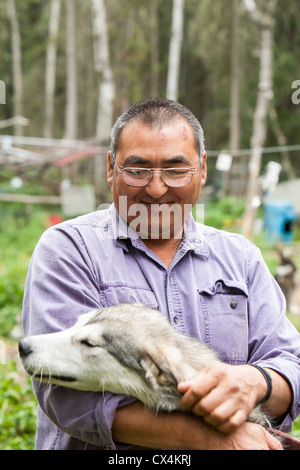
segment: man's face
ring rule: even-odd
[[[182,187],[169,187],[165,183],[160,172],[153,172],[152,180],[144,187],[133,187],[126,184],[116,166],[111,166],[112,156],[110,151],[108,157],[108,181],[112,188],[113,199],[116,207],[122,218],[137,231],[142,239],[181,238],[183,224],[192,207],[196,203],[200,190],[205,183],[206,177],[206,155],[203,156],[203,167],[199,165],[189,184]],[[152,128],[143,123],[136,121],[129,123],[122,131],[119,149],[116,155],[116,161],[120,169],[127,168],[149,168],[153,169],[180,168],[196,168],[199,158],[192,129],[185,120],[180,119],[160,129],[156,127]]]

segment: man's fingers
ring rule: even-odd
[[[264,430],[267,444],[269,446],[269,450],[284,450],[282,445],[280,441],[273,436],[266,430]]]
[[[191,410],[196,403],[211,392],[211,391],[217,384],[216,378],[205,371],[207,370],[203,370],[194,378],[188,381],[179,383],[177,388],[179,392],[184,394],[180,402],[180,409],[184,411]]]

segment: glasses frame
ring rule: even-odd
[[[117,169],[118,172],[121,173],[123,181],[129,186],[134,187],[144,187],[146,186],[152,181],[154,172],[160,172],[163,180],[165,184],[169,187],[184,187],[188,185],[192,182],[193,176],[197,171],[199,166],[200,161],[198,160],[196,167],[189,168],[185,167],[175,168],[150,168],[130,167],[120,168],[115,159],[115,162]],[[167,170],[177,170],[177,169],[189,171],[191,175],[191,179],[189,183],[183,185],[177,186],[173,186],[167,183],[164,178],[164,172]],[[147,183],[142,185],[136,185],[127,183],[124,179],[123,172],[127,170],[141,170],[145,171],[146,170],[150,172],[151,176],[151,177]]]

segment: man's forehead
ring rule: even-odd
[[[151,125],[137,119],[131,121],[125,125],[120,134],[118,149],[121,149],[124,144],[126,145],[131,142],[134,146],[140,140],[147,139],[151,134],[151,139],[163,142],[171,138],[174,140],[187,141],[192,140],[197,149],[197,145],[193,130],[189,123],[183,118],[179,118],[167,122],[163,125],[159,123]]]
[[[171,118],[173,119],[165,120],[160,120],[154,121],[150,123],[141,119],[137,117],[134,119],[130,121],[123,127],[122,132],[126,129],[136,126],[141,126],[150,129],[162,131],[163,129],[181,125],[183,128],[187,128],[192,132],[192,128],[188,121],[183,117],[179,115],[178,116]]]

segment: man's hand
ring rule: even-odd
[[[279,440],[274,437],[267,431],[261,426],[257,424],[246,422],[237,429],[237,430],[230,434],[220,434],[221,438],[220,437],[219,449],[222,450],[284,450]]]
[[[222,363],[218,363],[209,367],[198,373],[195,377],[188,381],[179,383],[178,388],[179,392],[184,394],[180,404],[181,411],[190,411],[197,416],[201,416],[209,424],[222,433],[232,433],[238,429],[247,419],[251,411],[266,392],[267,386],[261,373],[254,368],[248,365],[234,366]]]

